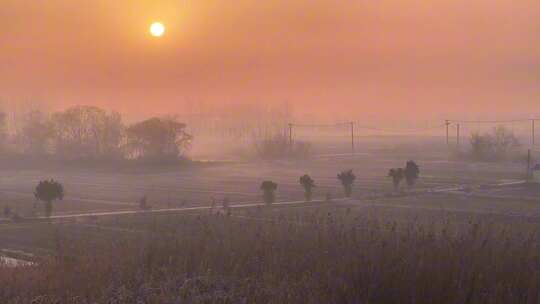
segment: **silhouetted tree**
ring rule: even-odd
[[[394,189],[397,190],[399,189],[399,186],[404,177],[404,172],[402,168],[393,168],[389,170],[388,176],[392,178]]]
[[[411,160],[406,163],[406,166],[404,172],[405,177],[407,184],[409,187],[413,187],[415,185],[416,181],[419,177],[420,171],[419,167],[415,162]]]
[[[23,152],[28,155],[39,156],[46,154],[51,149],[53,140],[55,135],[54,126],[48,116],[39,111],[31,111],[24,116],[22,129],[18,139],[20,140]]]
[[[177,121],[175,117],[169,117],[165,118],[152,118],[132,125],[126,130],[127,136],[127,144],[131,158],[140,158],[161,159],[169,157],[177,158],[183,156],[184,152],[188,149],[191,143],[192,136],[186,132],[186,125]]]
[[[267,204],[272,204],[275,200],[275,192],[277,189],[277,184],[271,181],[265,181],[261,184],[260,188],[263,192],[263,201]]]
[[[123,149],[122,144],[125,139],[125,126],[123,122],[121,114],[117,112],[111,112],[104,117],[103,123],[103,127],[102,131],[100,135],[101,144],[101,148],[100,153],[105,156],[112,157],[123,157]]]
[[[313,179],[308,175],[307,174],[302,176],[301,176],[299,180],[300,183],[304,189],[304,195],[307,202],[308,200],[308,202],[312,200],[312,189],[316,186]]]
[[[356,177],[354,174],[352,169],[350,170],[344,171],[338,174],[337,177],[341,182],[344,188],[345,195],[346,197],[350,197],[352,193],[352,187]]]
[[[34,195],[36,199],[45,202],[45,214],[48,218],[52,213],[52,202],[55,200],[62,200],[64,196],[64,190],[63,185],[59,183],[52,179],[50,180],[45,180],[40,182],[37,186],[35,190]]]
[[[107,156],[113,153],[119,153],[123,132],[123,126],[120,114],[113,112],[109,114],[104,110],[96,107],[88,106],[75,106],[64,111],[53,114],[52,121],[54,125],[55,137],[56,153],[71,158],[93,158]]]

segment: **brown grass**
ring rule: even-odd
[[[274,212],[262,210],[250,212],[239,217],[212,215],[168,216],[150,220],[144,233],[98,237],[94,234],[71,234],[68,226],[54,235],[54,257],[34,267],[16,268],[0,268],[0,303],[540,303],[540,241],[536,235],[537,224],[517,225],[513,223],[498,225],[477,222],[455,223],[441,221],[424,224],[416,220],[393,222],[344,209],[312,211]],[[137,217],[133,220],[142,221],[144,217]]]

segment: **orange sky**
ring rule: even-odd
[[[475,116],[487,112],[499,116],[540,114],[540,2],[536,0],[385,0],[336,1],[324,0],[182,0],[50,0],[44,1],[0,0],[0,99],[10,101],[33,100],[61,106],[76,104],[94,104],[127,112],[161,113],[185,111],[186,104],[201,103],[213,108],[238,103],[290,103],[296,113],[302,112],[343,117],[432,117],[455,116],[466,108]],[[150,38],[147,29],[152,20],[159,20],[167,24],[167,34],[161,39]]]

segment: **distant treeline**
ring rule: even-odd
[[[186,124],[178,121],[176,117],[154,117],[128,125],[124,123],[121,114],[113,111],[109,112],[100,108],[91,106],[76,106],[49,115],[40,111],[30,111],[24,114],[17,122],[19,128],[9,133],[6,113],[0,113],[0,144],[2,155],[16,155],[32,157],[53,157],[63,160],[134,159],[157,159],[161,160],[183,158],[194,137],[186,132]]]

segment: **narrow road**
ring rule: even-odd
[[[192,211],[207,211],[213,208],[209,206],[202,206],[198,207],[170,208],[163,209],[137,210],[122,211],[100,212],[82,213],[78,214],[56,215],[49,217],[42,217],[28,218],[25,220],[59,220],[66,219],[89,218],[111,216],[116,216],[140,214],[153,214],[174,213],[178,213]],[[325,200],[314,200],[309,202],[303,201],[291,201],[275,203],[271,206],[282,206],[307,205],[325,203]],[[267,206],[263,203],[259,202],[247,202],[239,204],[230,205],[230,209],[252,208],[254,207]],[[341,199],[332,199],[333,202],[345,201],[349,199],[339,198]]]

